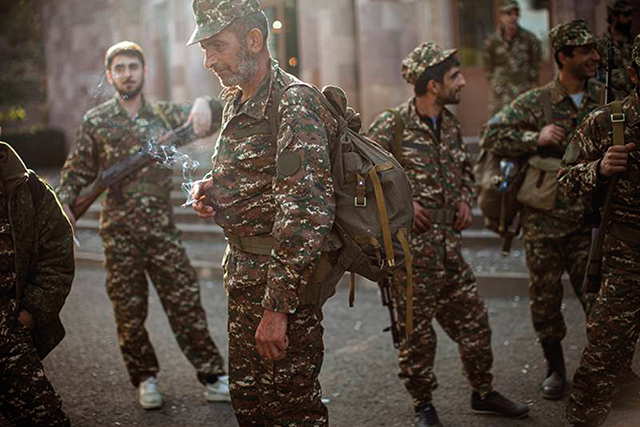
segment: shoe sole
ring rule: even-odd
[[[158,405],[150,404],[146,404],[140,403],[140,407],[143,409],[148,410],[160,409],[162,407],[162,403],[161,403]]]
[[[230,397],[228,396],[219,396],[211,397],[205,396],[205,400],[209,402],[225,402],[230,403],[231,401]]]
[[[528,416],[528,410],[522,414],[516,416],[512,416],[506,415],[502,413],[494,411],[487,411],[472,409],[472,412],[479,415],[494,415],[499,416],[510,419],[520,419],[524,418]]]
[[[543,394],[540,396],[544,399],[552,401],[562,400],[565,394],[563,391],[562,393],[558,394]]]

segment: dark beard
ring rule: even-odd
[[[615,24],[615,28],[618,32],[628,36],[631,34],[632,26],[633,23],[634,22],[630,21],[625,24],[621,22],[616,22]]]
[[[142,90],[144,85],[144,78],[137,87],[129,91],[116,87],[117,92],[123,100],[128,100],[134,98],[141,93]]]

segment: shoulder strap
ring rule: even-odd
[[[402,153],[403,141],[404,140],[403,136],[405,125],[400,112],[398,109],[389,109],[385,111],[387,111],[394,115],[394,137],[391,148],[391,152],[396,159],[400,159]]]
[[[153,103],[152,106],[153,111],[158,115],[165,126],[168,130],[169,130],[173,129],[167,118],[164,112],[158,103]]]
[[[546,124],[551,124],[552,122],[552,112],[551,105],[550,92],[548,89],[544,88],[545,89],[541,89],[541,99],[543,106],[544,115]]]
[[[622,112],[622,106],[620,101],[615,101],[611,103],[612,113],[610,117],[612,123],[613,129],[613,145],[624,145],[624,123],[627,117]]]
[[[291,88],[297,86],[302,86],[309,87],[315,89],[314,87],[306,83],[300,82],[296,82],[288,85],[277,91],[274,96],[272,102],[267,111],[268,118],[269,120],[271,133],[273,138],[277,138],[280,120],[278,110],[283,97],[286,91]]]

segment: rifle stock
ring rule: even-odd
[[[89,191],[78,196],[71,207],[71,211],[77,221],[89,208],[101,194],[109,188],[117,185],[132,177],[134,173],[153,161],[154,157],[144,150],[108,168],[101,173],[99,179],[94,182]],[[156,146],[168,145],[180,138],[184,138],[191,142],[196,139],[191,124],[186,124],[165,133],[158,140]]]

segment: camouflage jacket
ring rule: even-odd
[[[490,110],[490,114],[495,114],[500,108],[509,103],[519,95],[532,88],[537,84],[539,76],[541,63],[541,44],[534,34],[520,26],[512,40],[506,39],[500,25],[497,29],[484,43],[483,56],[484,68],[492,88],[492,96]]]
[[[254,96],[241,104],[242,91],[237,87],[227,88],[219,96],[227,102],[223,112],[222,128],[212,156],[212,171],[210,175],[213,181],[211,201],[216,213],[215,220],[228,233],[239,236],[271,235],[275,244],[270,255],[253,255],[230,246],[225,257],[225,284],[229,290],[255,285],[267,285],[262,305],[269,310],[288,313],[295,312],[305,289],[312,265],[319,257],[321,248],[333,225],[335,210],[329,148],[330,136],[337,131],[336,122],[320,102],[320,94],[303,87],[295,87],[286,92],[277,110],[280,120],[277,136],[272,137],[267,116],[275,95],[284,87],[299,80],[280,69],[276,61],[271,61],[269,73]],[[290,167],[286,172],[278,171],[278,161],[289,158]]]
[[[472,207],[475,188],[470,156],[462,140],[459,120],[445,107],[438,121],[439,138],[430,127],[417,113],[414,98],[396,108],[404,125],[402,148],[399,153],[395,153],[404,168],[412,186],[413,198],[425,208],[456,211],[457,203],[461,201]],[[430,231],[420,234],[412,234],[411,244],[414,265],[433,269],[458,268],[462,264],[461,249],[461,233],[453,228],[451,224],[433,223]],[[387,110],[377,117],[368,130],[367,135],[391,152],[396,151],[394,147],[396,115]]]
[[[614,52],[614,60],[612,74],[612,88],[615,99],[621,100],[628,96],[633,89],[633,85],[628,74],[627,69],[631,64],[632,60],[633,36],[626,40],[613,42]],[[613,37],[608,29],[604,36],[597,39],[598,50],[601,58],[598,70],[599,80],[604,83],[606,82],[606,76],[608,60],[608,43]]]
[[[564,185],[567,196],[577,198],[592,194],[601,187],[607,187],[598,180],[597,168],[601,159],[609,147],[613,145],[613,134],[611,118],[612,108],[608,105],[597,109],[585,120],[575,133],[573,139],[580,149],[580,153],[576,162],[560,171],[560,180]],[[612,219],[614,223],[627,225],[640,230],[640,147],[636,147],[629,155],[627,170],[619,176],[617,185],[613,194],[613,209]],[[640,99],[635,89],[629,96],[622,101],[622,110],[626,117],[624,125],[624,143],[640,141]]]
[[[483,149],[503,157],[516,157],[538,153],[537,142],[540,130],[548,124],[544,111],[543,91],[548,91],[550,103],[552,123],[565,129],[566,138],[557,157],[561,157],[576,128],[592,110],[598,107],[603,86],[595,80],[588,80],[580,108],[576,106],[557,78],[540,88],[530,90],[503,108],[484,125],[480,132],[480,144]],[[586,198],[578,201],[568,199],[561,189],[558,193],[555,206],[551,211],[546,212],[524,206],[522,217],[522,224],[525,237],[533,238],[560,237],[571,233],[585,226],[585,216],[588,212],[588,204]]]
[[[52,189],[45,183],[38,179],[34,198],[28,184],[29,172],[12,148],[4,142],[0,142],[0,162],[4,187],[9,196],[8,216],[12,233],[15,259],[15,315],[19,309],[24,309],[33,315],[37,325],[32,333],[35,345],[42,358],[64,337],[64,329],[60,321],[59,313],[70,290],[75,270],[72,229]],[[12,313],[0,313],[0,317],[10,315]]]
[[[82,189],[92,183],[98,176],[101,171],[120,162],[144,149],[169,130],[180,126],[186,121],[190,110],[190,106],[166,102],[148,103],[143,98],[143,104],[136,117],[131,118],[116,97],[89,111],[84,117],[82,125],[77,131],[75,137],[76,150],[69,155],[61,171],[61,181],[57,191],[62,204],[72,205]],[[172,171],[163,162],[164,158],[144,167],[132,176],[123,187],[124,203],[118,202],[115,192],[109,189],[104,198],[100,225],[102,230],[126,227],[137,230],[144,231],[151,221],[150,214],[162,212],[166,223],[171,216],[170,196]],[[210,99],[213,118],[212,134],[218,128],[222,108],[217,100]]]

